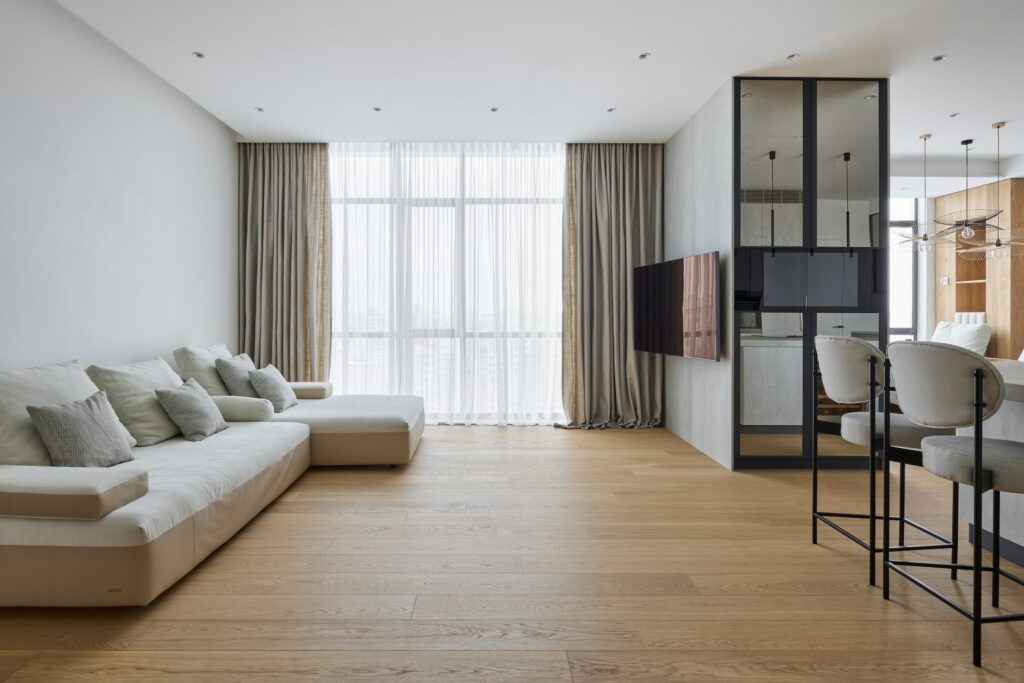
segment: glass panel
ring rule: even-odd
[[[817,246],[858,247],[879,246],[879,180],[878,83],[873,81],[818,81],[817,89]]]
[[[803,313],[747,313],[741,315],[738,322],[741,331],[740,342],[740,451],[742,455],[763,456],[802,455],[803,393]]]
[[[874,313],[818,313],[817,318],[817,334],[822,335],[852,337],[866,341],[878,347],[879,343],[879,315]],[[838,426],[844,413],[866,411],[866,404],[840,404],[833,401],[826,396],[819,377],[817,396],[817,413],[819,423],[833,423]],[[818,442],[818,453],[823,456],[836,455],[866,455],[866,448],[845,441],[839,435],[826,433],[819,429]],[[868,367],[864,366],[863,373],[866,383],[868,376]]]
[[[890,222],[905,221],[916,222],[916,199],[910,198],[891,198],[889,206],[889,218]]]
[[[803,84],[799,81],[745,80],[741,82],[740,115],[741,120],[740,181],[741,190],[740,223],[740,246],[772,246],[774,234],[774,246],[803,246],[803,217],[802,210],[803,192]]]
[[[905,239],[902,235],[910,232],[910,228],[891,228],[889,234],[889,328],[910,329],[914,328],[914,263],[915,253],[912,249],[896,246]]]

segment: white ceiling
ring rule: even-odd
[[[1024,61],[1024,2],[1013,0],[472,0],[59,0],[65,7],[249,140],[383,141],[387,140],[530,141],[665,141],[732,75],[762,75],[890,77],[893,161],[912,161],[919,153],[918,134],[932,132],[931,154],[959,161],[961,138],[975,137],[978,159],[995,154],[991,122],[1005,119],[1003,156],[1024,155],[1024,90],[1016,86],[1017,72]],[[203,61],[190,56],[193,49],[206,53]],[[936,54],[949,55],[945,62],[931,62]],[[640,52],[652,52],[650,60],[638,60]]]

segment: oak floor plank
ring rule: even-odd
[[[623,622],[465,620],[457,621],[350,621],[338,620],[254,621],[222,620],[218,621],[158,621],[131,645],[130,649],[147,650],[202,651],[208,650],[283,651],[328,650],[346,651],[393,650],[454,651],[464,650],[563,651],[569,649],[646,649],[635,624]]]
[[[503,652],[499,653],[477,652],[389,652],[385,658],[378,653],[320,651],[299,653],[233,652],[205,652],[184,657],[177,653],[154,652],[106,653],[49,653],[36,657],[8,680],[15,681],[108,681],[153,679],[210,682],[263,680],[268,681],[304,681],[308,680],[385,682],[392,681],[414,681],[426,683],[494,682],[523,683],[571,683],[572,679],[566,657],[561,652]]]
[[[733,651],[704,653],[696,652],[665,653],[611,652],[569,652],[574,683],[605,683],[627,681],[639,683],[670,683],[680,681],[747,681],[793,683],[805,681],[897,681],[901,683],[1015,680],[996,673],[975,669],[965,653],[907,652],[874,652],[868,655],[862,652],[796,652],[774,653]],[[1010,670],[1021,657],[1005,653],[989,653],[990,668],[1000,671]]]
[[[7,651],[0,651],[0,681],[8,680],[10,676],[20,669],[30,660],[38,654],[36,651],[26,651],[11,650]]]

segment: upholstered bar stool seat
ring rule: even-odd
[[[953,435],[956,430],[925,427],[913,422],[900,413],[891,413],[890,418],[890,437],[892,446],[918,450],[922,448],[922,439],[940,435]],[[843,414],[841,421],[841,437],[848,442],[867,447],[870,442],[870,414],[866,411]],[[884,431],[884,413],[878,412],[875,416],[875,432],[877,438],[882,438]]]
[[[973,436],[945,436],[927,438],[922,442],[923,464],[926,470],[939,477],[963,484],[972,485],[975,454],[975,440]],[[1024,443],[997,439],[982,438],[983,470],[991,473],[993,489],[1003,492],[1024,493]]]

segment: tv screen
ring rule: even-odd
[[[634,346],[636,350],[719,361],[718,251],[634,268]]]

